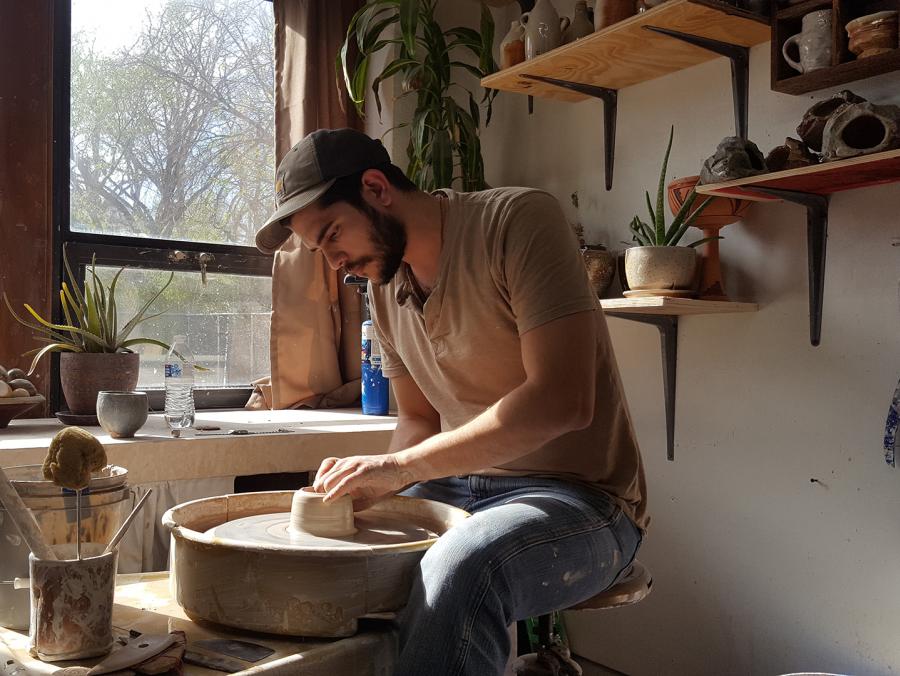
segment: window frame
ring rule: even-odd
[[[252,246],[209,243],[174,239],[170,240],[73,231],[70,226],[71,170],[71,57],[72,39],[71,28],[72,0],[63,0],[54,4],[52,154],[51,161],[53,237],[52,248],[52,314],[56,322],[61,322],[62,314],[57,291],[65,279],[62,258],[63,246],[79,283],[84,284],[86,268],[95,254],[97,264],[169,271],[194,271],[200,275],[199,255],[212,254],[215,259],[206,265],[207,272],[272,277],[273,258]],[[252,392],[251,386],[216,388],[194,388],[196,409],[243,408]],[[49,400],[50,410],[60,410],[64,401],[61,387],[58,354],[52,354]],[[164,389],[146,389],[152,410],[162,410],[164,402]]]

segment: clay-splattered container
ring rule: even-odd
[[[30,555],[29,563],[31,591],[30,653],[45,662],[81,659],[104,655],[113,647],[112,614],[118,551],[102,554],[104,544],[85,544],[82,548],[83,560],[74,560],[75,545],[59,545],[52,547],[60,560],[53,561],[37,559]]]
[[[162,523],[171,533],[170,563],[172,595],[188,616],[242,629],[286,635],[325,637],[349,636],[357,631],[357,619],[364,614],[397,610],[405,604],[419,560],[439,535],[469,516],[465,511],[438,502],[395,496],[355,515],[357,528],[366,521],[404,522],[429,532],[424,538],[393,544],[358,544],[351,542],[339,547],[310,547],[289,543],[255,543],[208,534],[209,530],[235,520],[258,515],[289,514],[294,491],[279,491],[219,496],[185,503],[165,512]]]

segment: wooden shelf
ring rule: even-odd
[[[726,301],[709,301],[693,299],[654,296],[649,297],[601,299],[601,304],[607,316],[653,325],[658,329],[660,336],[667,437],[667,460],[674,460],[675,411],[678,334],[679,317],[687,315],[718,314],[741,312],[754,312],[758,310],[758,304]]]
[[[647,297],[602,299],[601,305],[606,313],[680,316],[689,315],[734,313],[739,312],[754,312],[758,310],[757,303],[700,300],[696,299],[651,296]]]
[[[805,74],[799,74],[783,79],[773,79],[772,90],[783,93],[797,95],[829,88],[886,73],[900,70],[900,48],[885,53],[863,59],[849,61],[833,66]],[[783,59],[780,52],[772,58]]]
[[[699,194],[739,198],[756,201],[777,201],[781,198],[753,190],[759,187],[778,189],[817,195],[822,195],[874,185],[891,183],[900,181],[900,149],[814,165],[797,169],[769,173],[721,183],[696,186]]]
[[[770,40],[770,28],[765,19],[716,0],[669,0],[654,9],[644,12],[576,41],[482,79],[483,87],[566,101],[581,101],[591,97],[585,94],[526,79],[523,75],[538,75],[613,89],[619,89],[653,79],[719,57],[711,52],[664,35],[645,30],[644,25],[678,31],[746,47]]]

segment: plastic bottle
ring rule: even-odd
[[[193,372],[193,357],[189,349],[184,335],[177,335],[166,358],[165,365],[165,419],[174,437],[180,436],[180,430],[194,426],[195,412],[193,394],[194,377]]]
[[[380,347],[372,320],[365,320],[362,324],[362,362],[361,366],[362,394],[362,413],[369,415],[386,415],[388,411],[388,379],[382,374]]]

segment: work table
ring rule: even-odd
[[[103,443],[110,463],[128,468],[130,484],[175,480],[315,470],[325,457],[385,451],[396,423],[395,417],[363,415],[359,409],[339,409],[319,410],[299,409],[268,411],[220,410],[197,412],[195,426],[222,428],[210,431],[185,430],[180,438],[173,438],[161,413],[152,414],[133,439],[113,439],[99,427],[84,427]],[[0,466],[7,467],[42,463],[51,439],[64,426],[57,419],[16,419],[4,430],[0,430]],[[248,430],[249,434],[229,434],[233,430]]]

